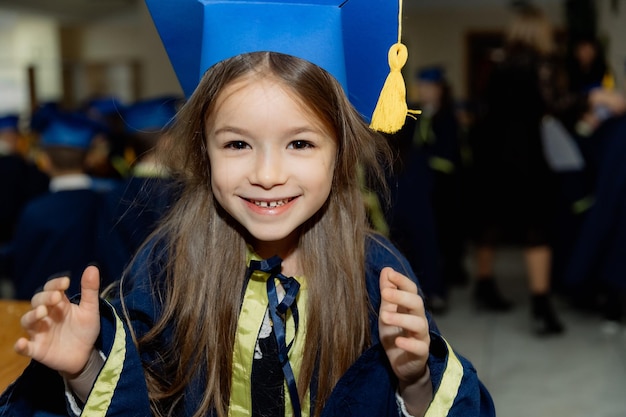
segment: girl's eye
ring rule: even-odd
[[[312,143],[304,140],[294,140],[296,141],[292,141],[289,145],[288,148],[293,149],[302,149],[313,148],[314,146]]]
[[[227,149],[232,149],[239,150],[248,148],[249,146],[246,142],[242,141],[233,141],[226,143],[224,147]]]

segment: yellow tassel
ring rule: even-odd
[[[390,49],[388,53],[390,72],[386,79],[373,114],[370,126],[373,129],[385,133],[394,133],[400,130],[405,122],[407,114],[420,114],[421,111],[409,111],[406,101],[406,88],[401,71],[407,60],[408,56],[408,52],[406,46],[401,43],[395,43]]]
[[[398,41],[389,49],[388,56],[388,60],[390,68],[390,72],[384,84],[372,116],[370,128],[383,133],[395,133],[401,129],[405,122],[407,115],[414,115],[422,113],[418,110],[409,110],[406,101],[406,86],[401,71],[408,59],[408,51],[405,45],[401,43],[402,25],[402,0],[399,0],[398,17]]]

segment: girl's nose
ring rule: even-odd
[[[260,151],[257,155],[254,166],[252,171],[251,182],[264,188],[268,189],[285,182],[286,174],[285,166],[284,162],[278,153],[274,151],[269,150],[265,151]]]

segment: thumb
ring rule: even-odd
[[[81,298],[79,304],[80,308],[95,309],[99,309],[99,294],[100,276],[98,268],[92,265],[87,267],[84,271],[81,280]]]

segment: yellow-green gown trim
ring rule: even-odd
[[[266,287],[266,282],[270,274],[255,270],[251,275],[244,296],[237,327],[237,332],[233,351],[231,392],[228,417],[239,417],[250,416],[252,408],[251,399],[251,381],[252,365],[259,332],[269,303]],[[300,319],[297,335],[295,335],[295,324],[290,312],[287,313],[286,322],[287,341],[294,340],[288,356],[297,382],[299,378],[304,349],[307,312],[307,290],[306,281],[300,277],[296,277],[301,286],[296,299]],[[307,388],[307,393],[302,404],[302,417],[308,417],[310,413],[310,393]],[[291,403],[289,395],[285,395],[285,417],[289,417],[293,415]],[[263,260],[255,254],[248,253],[247,264],[251,260]],[[285,385],[285,392],[289,391]]]

